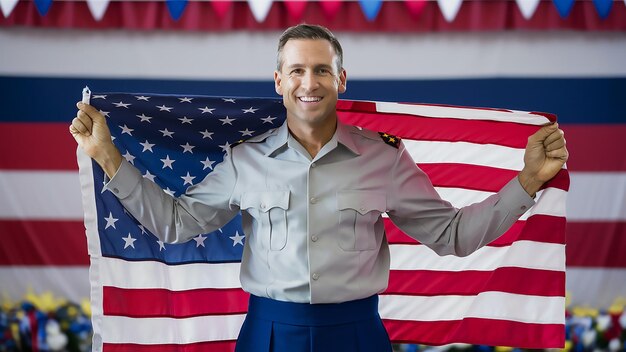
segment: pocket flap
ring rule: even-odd
[[[337,196],[338,202],[338,209],[341,210],[352,209],[358,212],[362,215],[375,210],[382,213],[386,211],[386,198],[384,194],[380,193],[364,191],[340,191]]]
[[[290,190],[285,191],[274,191],[252,192],[243,193],[241,203],[241,209],[255,208],[261,211],[266,212],[273,208],[280,208],[288,211],[289,204]]]

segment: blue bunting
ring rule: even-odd
[[[359,0],[360,5],[364,14],[366,17],[368,21],[374,21],[376,18],[379,12],[382,5],[382,0]]]
[[[559,13],[560,17],[564,19],[567,18],[574,4],[574,0],[553,0],[554,4],[556,7]]]
[[[34,0],[36,7],[41,16],[45,16],[47,14],[52,3],[52,0]]]
[[[607,18],[610,12],[613,2],[613,0],[593,0],[596,9],[601,19],[603,19],[603,20]]]
[[[188,2],[187,0],[166,0],[166,4],[168,8],[171,17],[176,21],[178,21],[182,15],[185,9]]]

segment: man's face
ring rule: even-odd
[[[282,51],[282,61],[281,70],[274,73],[275,85],[276,92],[283,96],[283,102],[287,110],[288,124],[304,124],[310,127],[319,126],[328,121],[334,121],[336,114],[336,105],[338,94],[346,91],[346,76],[345,69],[338,73],[336,64],[337,56],[331,44],[327,40],[292,39],[285,44]]]

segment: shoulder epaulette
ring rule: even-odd
[[[241,139],[235,142],[233,142],[230,146],[231,148],[239,145],[245,142],[246,143],[256,143],[265,141],[265,140],[269,135],[275,131],[275,129],[272,129],[265,132],[251,137],[247,139]]]
[[[396,136],[392,135],[382,132],[378,132],[382,140],[387,144],[392,146],[397,149],[398,149],[400,144],[401,138]]]

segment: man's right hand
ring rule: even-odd
[[[82,149],[99,164],[110,178],[114,176],[120,166],[122,159],[121,154],[112,141],[110,131],[106,123],[105,117],[97,110],[93,106],[79,102],[77,104],[78,109],[77,116],[72,121],[69,130],[72,135]]]

